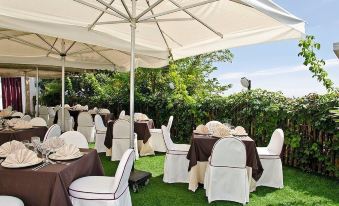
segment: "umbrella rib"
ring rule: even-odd
[[[62,53],[58,50],[58,49],[54,47],[55,46],[51,44],[44,38],[39,34],[34,34],[37,36],[44,42],[53,49],[60,54]]]
[[[91,30],[96,24],[103,15],[103,14],[106,12],[102,11],[101,12],[95,20],[96,21],[92,21],[94,22],[88,27],[88,30]],[[115,0],[110,0],[112,1],[108,4],[112,5],[113,4]],[[107,12],[108,7],[106,7],[105,9]]]
[[[97,51],[92,47],[89,45],[85,43],[83,44],[85,45],[91,49],[92,51],[96,53],[109,62],[114,65],[115,65],[113,62],[103,55]]]
[[[12,36],[19,37],[26,36],[27,35],[31,35],[31,33],[25,33],[21,34],[15,35]],[[6,39],[10,40],[9,39],[13,37],[0,37],[0,40]],[[3,35],[2,33],[1,35]],[[0,32],[1,32],[1,31],[0,30]]]
[[[161,35],[167,47],[169,54],[172,56],[171,50],[166,39],[160,26],[155,16],[154,19],[158,29],[159,29]],[[149,12],[150,10],[153,16],[154,12],[153,11],[148,0],[146,0],[146,2],[150,9]],[[154,5],[153,3],[152,7]]]
[[[136,18],[137,21],[143,16],[150,11],[155,7],[159,5],[160,3],[164,1],[165,0],[159,0],[154,3],[155,4],[150,5],[149,2],[147,3],[149,7],[150,8],[148,8],[139,14]],[[154,15],[153,11],[152,14],[153,15]]]
[[[47,58],[51,52],[51,50],[54,48],[51,47],[46,55]],[[57,37],[52,45],[54,46],[58,39]]]
[[[221,0],[208,0],[201,2],[180,7],[181,8],[178,8],[170,10],[156,14],[144,17],[140,19],[140,21],[145,20],[152,19],[152,18],[161,16],[177,12],[182,11],[186,9],[188,9],[200,6],[215,2],[219,1]]]
[[[196,19],[190,18],[167,18],[165,19],[159,19],[153,20],[155,19],[143,20],[142,20],[137,23],[147,23],[162,22],[171,22],[186,21],[192,21]]]
[[[125,19],[123,18],[119,15],[115,13],[105,9],[99,7],[89,3],[82,0],[72,0],[77,2],[79,3],[92,8],[103,12],[119,18],[121,19]]]
[[[124,0],[121,0],[121,2],[123,5],[123,6],[127,13],[129,17],[129,19],[132,19],[132,16]]]
[[[130,23],[130,21],[125,20],[122,20],[118,21],[111,21],[97,22],[96,25],[100,25],[111,24],[117,24]]]
[[[204,26],[217,35],[222,38],[223,38],[223,35],[219,32],[214,29],[210,26],[194,15],[190,12],[185,9],[182,9],[182,11],[183,11],[197,21]],[[172,3],[179,8],[183,8],[183,7],[173,0],[168,0]]]
[[[126,15],[117,9],[103,1],[104,0],[96,0],[96,1],[110,9],[116,13],[123,18],[127,20],[130,20],[130,18]]]
[[[65,54],[67,54],[70,49],[75,45],[76,41],[72,41],[74,42],[66,49]]]

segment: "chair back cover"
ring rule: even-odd
[[[210,132],[214,132],[214,131],[218,126],[222,125],[222,123],[218,121],[209,121],[206,125],[206,126],[209,130]]]
[[[273,133],[271,137],[270,141],[267,147],[268,150],[274,154],[279,155],[280,155],[284,142],[284,133],[282,129],[276,129]]]
[[[107,109],[103,108],[99,110],[99,114],[110,114],[110,111]]]
[[[55,113],[56,112],[60,110],[61,108],[61,106],[60,105],[56,105],[54,108]]]
[[[31,120],[31,117],[28,115],[23,115],[25,116],[21,117],[22,120],[29,121]]]
[[[64,113],[65,117],[64,115],[65,120],[67,120],[71,118],[71,116],[68,110],[69,109],[64,108]],[[62,111],[60,108],[58,111],[58,124],[60,120],[60,124],[61,122]]]
[[[12,106],[8,106],[4,109],[7,111],[12,111],[13,109],[13,107]]]
[[[48,107],[48,113],[50,117],[54,117],[56,113],[52,107]]]
[[[169,119],[167,126],[167,127],[170,132],[171,128],[173,121],[173,116],[170,116]]]
[[[101,116],[97,114],[96,116],[95,114],[95,129],[98,131],[104,131],[106,128],[104,125],[103,121]]]
[[[91,115],[87,112],[81,112],[78,116],[78,126],[80,126],[89,127],[94,126],[93,123],[93,119]]]
[[[113,126],[113,139],[117,138],[120,139],[129,139],[130,137],[130,125],[129,121],[121,119],[120,119],[116,121]]]
[[[244,143],[240,140],[236,138],[222,138],[216,142],[212,150],[211,159],[210,158],[210,163],[212,166],[227,167],[241,168],[245,168],[246,164],[246,149]]]
[[[59,137],[61,134],[61,129],[59,125],[55,124],[53,124],[48,130],[45,135],[44,137],[44,141],[51,137]]]
[[[19,112],[15,112],[10,115],[12,116],[16,116],[23,117],[25,115],[23,113]]]
[[[113,186],[113,191],[115,198],[117,198],[121,196],[124,192],[128,186],[128,182],[132,168],[134,159],[135,159],[135,153],[134,149],[127,149],[124,153],[121,159],[115,174]]]
[[[122,110],[119,115],[119,118],[123,118],[125,115],[125,110]]]
[[[39,117],[36,117],[32,119],[31,118],[30,122],[32,125],[33,126],[47,126],[47,124],[45,120],[43,118]]]
[[[83,148],[88,149],[88,143],[85,136],[79,132],[77,131],[69,131],[64,133],[59,137],[62,138],[65,142],[67,144],[72,144],[78,147],[79,148]]]
[[[43,115],[48,115],[48,108],[45,106],[40,106],[39,109],[39,116],[40,114]]]
[[[165,143],[165,144],[167,151],[173,150],[174,146],[173,140],[172,142],[170,135],[170,132],[166,126],[162,125],[161,129],[162,129],[164,139]]]

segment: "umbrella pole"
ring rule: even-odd
[[[62,51],[60,55],[61,56],[62,64],[62,93],[61,110],[62,108],[61,115],[61,129],[64,133],[65,129],[64,124],[64,112],[65,96],[65,56],[64,52],[65,48],[65,43],[62,39],[61,46]]]
[[[39,115],[39,84],[38,86],[39,80],[39,70],[37,66],[36,68],[36,107],[35,116],[38,117]]]
[[[134,97],[135,69],[135,39],[136,19],[135,20],[136,13],[136,0],[132,0],[132,17],[130,27],[131,25],[131,49],[130,68],[130,126],[130,148],[134,148],[134,101]]]

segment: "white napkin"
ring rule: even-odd
[[[25,145],[22,143],[18,141],[14,140],[13,140],[9,142],[7,142],[5,143],[0,146],[0,156],[5,157],[14,152],[21,149],[26,149]]]
[[[39,160],[36,153],[32,151],[25,148],[25,149],[16,150],[14,153],[8,155],[2,164],[6,165],[7,166],[17,166],[29,164],[33,164],[38,162]]]
[[[231,135],[231,133],[229,129],[224,125],[218,125],[215,129],[213,133],[213,136],[222,138],[225,137],[230,137]]]
[[[200,124],[202,125],[198,125],[195,131],[198,133],[203,134],[208,134],[209,133],[209,129],[204,125]]]
[[[237,135],[248,135],[245,129],[241,126],[237,126],[234,130],[234,134]]]
[[[22,119],[18,120],[15,124],[13,128],[16,129],[33,128],[32,127],[33,125],[29,122],[24,120],[20,120]]]
[[[75,156],[80,153],[80,152],[79,148],[74,145],[70,144],[65,144],[64,146],[57,150],[57,151],[54,155],[54,157],[68,157]]]
[[[144,114],[138,114],[140,115],[135,115],[134,118],[135,121],[138,121],[149,120],[148,116]]]

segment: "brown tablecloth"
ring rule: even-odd
[[[31,141],[31,137],[36,136],[40,137],[40,138],[42,141],[48,129],[47,127],[34,127],[30,129],[20,130],[4,130],[0,131],[0,145],[1,145],[6,142],[14,140],[20,141],[27,140]]]
[[[114,115],[113,113],[109,113],[107,114],[100,114],[101,117],[105,126],[107,127],[108,122],[109,120],[113,120],[114,119]],[[91,115],[93,119],[94,122],[95,120],[95,115],[97,114],[91,114]]]
[[[134,122],[134,131],[137,135],[137,139],[139,140],[143,140],[144,145],[145,144],[151,136],[150,129],[153,129],[154,127],[154,121],[151,119],[149,119],[151,120]],[[109,121],[107,125],[107,128],[104,145],[109,149],[112,148],[113,131],[113,127],[114,121]]]
[[[219,140],[218,138],[210,137],[205,135],[201,135],[193,134],[193,137],[191,141],[191,146],[188,153],[187,158],[189,161],[189,166],[188,170],[190,171],[191,168],[196,165],[198,161],[207,161],[211,154],[214,144]],[[261,176],[263,172],[263,168],[260,161],[255,142],[249,137],[239,137],[245,145],[246,149],[247,158],[246,162],[246,166],[251,167],[252,169],[252,176],[257,182]]]
[[[68,189],[73,180],[86,176],[100,176],[104,175],[103,168],[97,153],[96,150],[87,149],[80,151],[90,152],[79,159],[73,161],[69,161],[70,165],[59,164],[49,165],[37,171],[33,171],[32,167],[21,169],[7,169],[0,166],[0,195],[9,195],[17,197],[24,201],[25,206],[72,206],[69,198]]]

